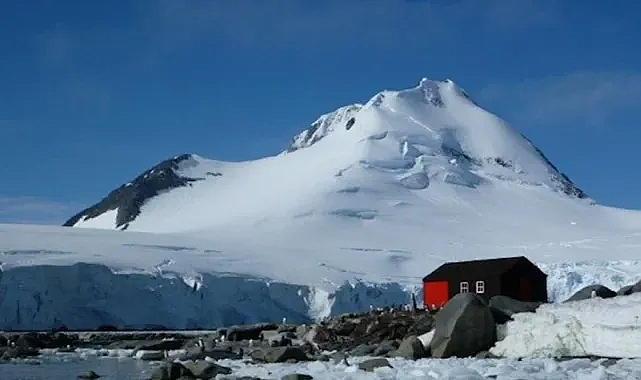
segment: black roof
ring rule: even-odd
[[[539,268],[524,256],[518,256],[516,257],[511,257],[475,260],[468,261],[452,262],[445,263],[423,278],[423,281],[432,280],[442,280],[454,277],[459,277],[461,272],[468,271],[480,272],[486,275],[500,275],[507,272],[513,268],[519,263],[525,261],[528,265]],[[546,274],[538,269],[544,276]]]

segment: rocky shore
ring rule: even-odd
[[[220,365],[218,361],[228,359],[259,363],[296,363],[306,361],[330,361],[334,363],[349,363],[351,357],[367,357],[371,358],[358,364],[359,370],[368,371],[391,365],[387,358],[398,357],[413,360],[422,358],[473,357],[484,358],[495,357],[488,351],[497,341],[497,326],[510,320],[515,313],[535,312],[540,304],[517,301],[503,296],[495,296],[488,302],[474,293],[458,294],[442,309],[437,312],[414,309],[381,309],[359,314],[346,314],[319,323],[302,325],[265,323],[245,326],[232,326],[211,331],[193,332],[158,331],[136,332],[114,331],[76,332],[62,331],[48,332],[0,333],[0,361],[9,362],[21,358],[35,357],[46,352],[71,352],[86,349],[123,352],[126,356],[145,361],[157,361],[163,363],[150,378],[155,380],[184,379],[209,379],[214,378],[235,379],[231,368]],[[594,297],[597,292],[605,297],[613,295],[598,287],[578,291],[573,300]],[[286,379],[309,379],[309,375],[293,374]],[[99,374],[91,373],[79,374],[79,378],[96,378]]]

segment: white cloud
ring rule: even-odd
[[[641,104],[641,74],[628,72],[605,72],[584,71],[569,73],[565,75],[525,80],[521,82],[491,84],[480,93],[482,103],[499,107],[516,122],[543,125],[547,124],[557,126],[567,124],[597,127],[602,127],[625,113],[634,112],[638,115]]]
[[[12,196],[0,195],[0,222],[21,223],[56,224],[62,224],[76,209],[75,205],[60,202],[32,196]]]

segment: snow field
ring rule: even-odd
[[[499,333],[504,337],[490,351],[496,355],[513,358],[528,357],[564,357],[593,356],[635,358],[641,358],[641,293],[628,296],[619,296],[608,299],[593,299],[556,304],[544,304],[534,313],[519,313],[514,316],[514,320],[501,327]]]
[[[349,358],[349,365],[324,362],[316,362],[293,364],[267,364],[256,365],[227,361],[218,362],[234,369],[234,376],[254,376],[267,379],[278,379],[287,374],[294,373],[309,374],[315,379],[337,379],[354,380],[387,379],[407,380],[414,379],[465,380],[484,380],[490,378],[501,380],[568,380],[572,379],[591,380],[628,380],[641,378],[641,360],[623,360],[607,368],[600,365],[600,361],[576,360],[557,362],[551,359],[527,359],[520,361],[505,359],[495,360],[473,359],[422,359],[416,361],[392,358],[388,360],[393,368],[388,367],[377,369],[372,373],[359,370],[357,364],[368,358]]]

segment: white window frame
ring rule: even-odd
[[[476,288],[476,292],[477,294],[481,294],[485,293],[485,282],[483,281],[476,281],[475,288]]]
[[[460,293],[469,293],[469,283],[465,281],[461,281],[463,282],[460,282]]]

